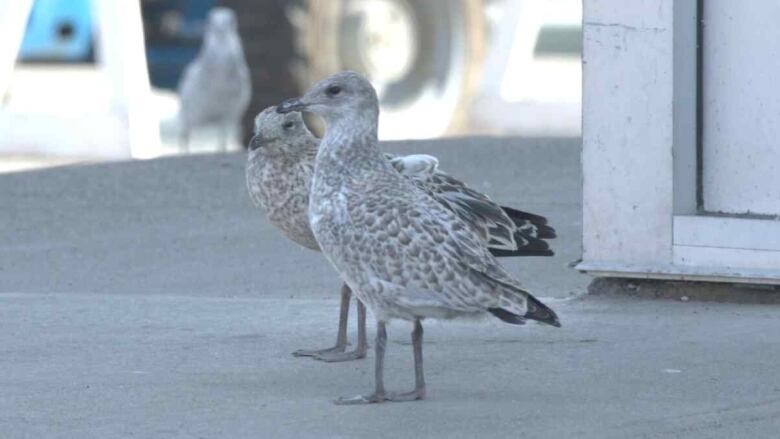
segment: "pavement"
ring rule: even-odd
[[[504,260],[507,268],[561,315],[562,329],[532,324],[518,328],[493,319],[479,322],[426,322],[424,351],[429,398],[421,402],[355,407],[334,406],[332,399],[370,390],[374,358],[330,365],[289,355],[298,348],[327,347],[335,338],[338,278],[320,255],[294,246],[279,235],[250,204],[243,183],[243,154],[201,155],[132,162],[72,166],[0,175],[0,270],[0,438],[167,438],[430,437],[699,438],[776,437],[780,422],[780,383],[778,379],[780,316],[778,305],[733,304],[584,295],[590,280],[567,266],[579,257],[581,223],[579,145],[570,139],[465,138],[386,144],[387,151],[428,153],[438,156],[443,167],[505,204],[547,215],[559,233],[553,258]],[[414,384],[408,323],[395,322],[390,327],[385,381],[389,389],[405,390]]]

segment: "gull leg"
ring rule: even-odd
[[[356,299],[356,304],[358,315],[358,343],[355,350],[347,352],[329,352],[318,354],[314,356],[315,359],[327,362],[340,362],[361,359],[366,357],[368,346],[366,334],[366,310],[365,306],[361,301]]]
[[[228,135],[229,127],[227,124],[223,123],[224,124],[220,124],[219,133],[220,140],[219,141],[219,148],[220,152],[226,152],[227,150]]]
[[[190,135],[189,128],[185,128],[181,130],[179,137],[179,146],[180,152],[187,153],[189,152],[189,147]]]
[[[399,393],[391,393],[386,396],[387,400],[397,402],[408,401],[412,401],[425,398],[426,394],[426,389],[424,380],[422,348],[423,330],[420,319],[416,319],[414,329],[412,333],[412,340],[414,355],[415,379],[415,389],[409,392]]]
[[[315,356],[331,353],[343,353],[347,344],[347,324],[349,311],[350,299],[352,294],[350,288],[344,283],[341,289],[341,298],[339,324],[336,344],[334,347],[317,350],[298,350],[293,353],[294,356],[302,356],[317,357]]]
[[[377,333],[375,347],[375,390],[373,394],[369,395],[360,395],[355,397],[347,398],[341,397],[334,402],[338,405],[348,405],[361,404],[380,403],[386,401],[383,380],[384,358],[387,337],[385,322],[377,321]]]

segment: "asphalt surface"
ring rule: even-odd
[[[507,267],[560,313],[563,329],[531,324],[520,328],[493,319],[480,322],[426,322],[424,351],[429,396],[426,401],[358,407],[337,407],[330,401],[370,390],[374,358],[333,365],[290,356],[294,349],[330,346],[335,336],[338,279],[320,255],[294,246],[278,235],[252,207],[243,186],[243,157],[239,154],[203,156],[59,168],[0,176],[0,391],[0,438],[94,438],[507,437],[617,438],[691,437],[695,438],[776,437],[780,422],[780,386],[776,373],[780,357],[780,309],[775,305],[722,304],[582,295],[590,279],[567,267],[579,257],[580,205],[579,147],[574,141],[474,138],[388,145],[388,151],[434,153],[445,168],[504,203],[548,216],[559,233],[555,258],[506,260]],[[388,389],[406,390],[414,384],[408,324],[398,322],[390,325],[386,377]]]
[[[243,153],[224,155],[201,155],[145,161],[62,167],[47,170],[0,175],[0,204],[14,207],[0,211],[0,223],[6,232],[0,233],[0,291],[23,292],[78,292],[126,294],[164,294],[233,297],[332,297],[328,293],[339,285],[334,272],[321,255],[293,245],[267,223],[261,213],[253,207],[245,190]],[[552,258],[527,258],[507,260],[506,264],[533,291],[542,296],[564,297],[583,290],[588,278],[568,269],[567,264],[580,257],[581,204],[578,142],[571,140],[553,141],[488,138],[412,143],[389,143],[387,151],[429,153],[439,157],[441,167],[505,204],[547,216],[560,237],[552,243],[558,254]]]

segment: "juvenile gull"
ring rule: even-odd
[[[251,81],[240,38],[238,34],[236,18],[233,11],[224,7],[216,7],[209,12],[202,47],[196,58],[187,66],[179,83],[179,93],[181,101],[181,108],[179,113],[180,135],[180,147],[188,152],[190,135],[193,129],[209,125],[218,125],[220,130],[220,149],[226,150],[228,133],[239,128],[241,119],[249,103],[251,96]]]
[[[286,101],[278,107],[278,112],[309,111],[323,117],[327,128],[317,153],[309,205],[309,218],[313,233],[322,251],[356,295],[371,310],[377,321],[375,372],[375,390],[371,395],[338,399],[337,403],[346,404],[417,400],[426,397],[422,362],[422,320],[427,317],[448,318],[477,316],[489,313],[508,323],[521,324],[530,319],[560,327],[556,314],[528,292],[498,264],[480,233],[425,191],[400,174],[380,152],[377,139],[378,102],[375,90],[365,78],[353,72],[342,72],[318,83],[301,98]],[[386,339],[386,322],[391,319],[401,319],[413,322],[412,340],[415,365],[415,389],[405,393],[386,393],[383,382],[383,368]]]
[[[309,226],[308,211],[309,192],[319,140],[307,129],[299,112],[291,112],[283,115],[276,112],[274,107],[268,107],[255,117],[254,136],[250,142],[246,171],[247,189],[254,204],[266,212],[271,223],[281,230],[284,235],[305,248],[320,251]],[[416,186],[427,191],[446,207],[454,212],[478,231],[490,245],[491,252],[505,256],[549,256],[553,253],[544,239],[555,238],[555,230],[548,226],[546,218],[495,204],[487,196],[472,189],[462,182],[438,169],[438,160],[430,155],[418,154],[398,157],[384,154],[396,170],[413,181]],[[358,300],[358,343],[355,350],[347,352],[347,328],[351,291],[345,283],[341,289],[341,301],[336,345],[326,349],[294,351],[295,356],[309,356],[326,361],[344,361],[365,357],[367,348],[365,325],[365,308]]]
[[[268,107],[255,117],[254,136],[250,141],[246,171],[246,181],[248,192],[254,204],[265,212],[270,222],[291,240],[308,249],[320,251],[309,224],[308,213],[309,191],[314,170],[314,162],[319,142],[306,127],[299,113],[278,114],[275,107]],[[293,356],[309,356],[326,361],[342,361],[364,358],[368,347],[365,330],[365,306],[357,302],[358,322],[358,343],[355,350],[347,352],[347,326],[351,291],[345,283],[341,289],[341,300],[339,324],[335,346],[326,349],[294,351]]]
[[[298,111],[280,115],[270,106],[255,117],[254,136],[250,143],[246,168],[247,187],[252,201],[266,213],[270,222],[282,231],[285,236],[304,247],[319,251],[319,247],[311,231],[307,214],[309,192],[319,140],[307,129]],[[490,245],[490,251],[505,256],[548,256],[554,254],[544,239],[555,238],[555,233],[544,217],[496,205],[485,195],[470,188],[460,181],[438,169],[438,159],[429,155],[418,154],[398,157],[385,154],[394,168],[420,188],[427,191],[446,207],[454,212],[478,231]],[[348,315],[351,291],[345,283],[341,289],[341,303],[336,345],[331,348],[316,350],[298,350],[292,354],[299,356],[309,356],[326,361],[343,361],[365,357],[367,349],[365,326],[365,307],[357,300],[358,324],[358,343],[355,350],[346,352]]]

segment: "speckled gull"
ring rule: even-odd
[[[298,112],[291,112],[283,115],[276,112],[274,107],[268,107],[255,117],[254,136],[250,143],[246,168],[246,183],[252,201],[266,213],[270,222],[291,240],[306,248],[319,251],[319,247],[311,231],[307,214],[310,185],[319,141],[310,133]],[[438,160],[431,155],[417,154],[397,157],[385,154],[397,171],[414,182],[418,187],[427,191],[441,203],[475,228],[490,245],[490,250],[495,254],[517,256],[548,256],[554,254],[543,239],[555,238],[555,233],[543,217],[496,205],[485,195],[470,188],[460,181],[438,169]],[[341,290],[340,316],[335,346],[325,349],[295,351],[295,356],[309,356],[326,361],[344,361],[365,357],[367,349],[365,325],[365,307],[357,300],[358,326],[358,340],[356,349],[347,352],[347,329],[351,291],[345,283]]]
[[[236,18],[233,11],[224,7],[216,7],[211,10],[208,16],[202,46],[196,58],[187,66],[179,83],[179,91],[181,106],[179,114],[180,146],[184,151],[188,151],[190,135],[193,129],[209,125],[217,125],[220,129],[220,146],[223,151],[226,149],[228,134],[239,128],[241,119],[248,106],[251,96],[251,81],[240,38],[238,34]]]
[[[375,371],[375,390],[370,395],[338,399],[337,403],[350,404],[416,400],[426,397],[422,362],[422,319],[430,317],[440,318],[473,317],[489,313],[508,323],[521,324],[530,319],[556,326],[561,326],[554,312],[521,287],[519,283],[500,266],[477,231],[425,191],[400,174],[380,152],[377,139],[378,102],[375,90],[365,78],[353,72],[342,72],[318,83],[301,98],[286,101],[277,108],[278,112],[309,111],[322,117],[327,127],[317,153],[309,203],[309,218],[313,233],[322,251],[356,295],[372,312],[377,320]],[[391,319],[401,319],[413,322],[412,340],[415,366],[415,389],[405,393],[386,392],[383,383],[383,369],[386,340],[386,322]]]
[[[314,170],[314,162],[319,142],[305,126],[300,113],[294,112],[283,115],[276,112],[276,107],[268,107],[255,117],[254,136],[250,142],[246,170],[246,181],[248,192],[254,204],[265,212],[269,221],[291,240],[308,249],[319,251],[319,247],[310,228],[308,216],[309,191]],[[358,324],[358,343],[354,350],[346,352],[349,307],[352,292],[345,283],[341,289],[341,304],[336,344],[331,348],[311,350],[297,350],[292,354],[298,356],[309,356],[326,361],[345,361],[365,357],[368,346],[365,329],[366,311],[361,303],[357,302]]]

